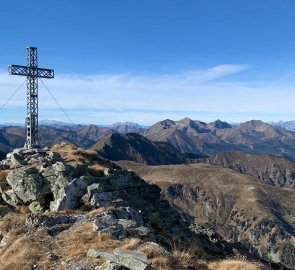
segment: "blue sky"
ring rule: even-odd
[[[74,122],[83,123],[108,124],[120,121],[132,121],[144,124],[150,124],[166,118],[179,119],[187,116],[205,121],[212,121],[218,118],[231,122],[238,122],[253,119],[260,119],[266,121],[288,120],[295,119],[295,2],[290,0],[125,0],[54,0],[48,1],[18,0],[1,2],[0,18],[0,105],[25,79],[7,76],[7,64],[25,64],[25,47],[29,45],[39,47],[39,67],[55,68],[56,78],[45,82]],[[25,115],[25,87],[19,92],[0,113],[0,122],[22,122]],[[40,119],[67,120],[40,83]]]

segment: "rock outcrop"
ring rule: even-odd
[[[154,268],[150,266],[150,263],[148,259],[146,254],[140,252],[132,251],[127,251],[118,249],[113,253],[106,252],[102,250],[92,249],[90,249],[87,255],[92,258],[102,258],[108,261],[105,264],[100,267],[101,270],[112,269],[113,269],[117,266],[118,267],[122,266],[128,268],[126,269],[135,270],[153,270]]]
[[[182,254],[173,252],[172,243],[181,243],[181,246],[187,246],[188,250],[198,248],[193,252],[200,255],[205,260],[211,260],[216,257],[220,258],[234,254],[231,246],[217,236],[211,237],[204,231],[193,229],[195,222],[190,216],[178,210],[161,198],[159,187],[147,183],[132,172],[123,169],[97,156],[96,152],[73,148],[67,145],[57,147],[60,151],[61,155],[49,149],[38,151],[17,150],[10,154],[1,163],[2,172],[7,176],[1,183],[2,205],[15,214],[4,213],[3,224],[0,223],[0,260],[4,262],[3,269],[13,269],[8,260],[12,245],[22,244],[22,249],[31,249],[30,253],[37,254],[24,259],[29,266],[22,265],[22,269],[93,269],[97,269],[99,263],[94,259],[87,258],[86,253],[90,248],[106,252],[99,256],[107,261],[98,269],[148,269],[159,266],[159,262],[155,259],[150,261],[135,259],[132,254],[150,253],[154,256],[160,256],[167,264],[168,269],[194,269],[195,260],[183,261],[174,254]],[[14,248],[14,254],[18,253],[18,248]],[[28,256],[27,252],[18,256]],[[52,268],[44,268],[45,263]],[[32,245],[39,247],[32,250]],[[106,254],[111,254],[107,259]],[[14,265],[20,262],[14,261]]]

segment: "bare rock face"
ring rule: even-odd
[[[2,196],[3,201],[7,203],[7,204],[15,207],[16,206],[21,203],[21,200],[20,200],[12,189],[8,190],[2,191],[1,198]]]
[[[119,193],[117,192],[97,192],[92,195],[90,203],[91,203],[91,205],[99,207],[106,207],[111,205],[113,200],[117,197],[118,197]]]
[[[143,253],[133,251],[126,252],[119,250],[118,250],[114,253],[104,252],[106,251],[95,249],[90,249],[88,252],[88,256],[94,258],[102,258],[110,262],[115,263],[124,267],[131,270],[151,270],[155,269],[151,267],[149,262],[145,254]],[[106,269],[107,265],[100,269]]]
[[[83,171],[79,166],[73,167],[59,160],[59,155],[55,154],[51,152],[47,155],[34,153],[30,156],[22,156],[20,151],[17,155],[19,156],[17,160],[21,160],[22,162],[15,161],[15,153],[8,156],[8,165],[10,161],[10,167],[18,167],[9,172],[7,178],[7,182],[11,189],[11,191],[6,191],[3,196],[4,200],[9,204],[14,205],[20,202],[24,204],[31,204],[32,209],[36,210],[38,208],[43,209],[47,209],[50,201],[50,209],[54,211],[62,209],[73,209],[79,206],[79,200],[87,192],[87,182],[79,178],[75,178],[75,175],[83,173]],[[16,203],[15,196],[18,198],[19,202]],[[31,165],[33,159],[36,164]]]
[[[10,172],[7,177],[7,181],[10,186],[19,199],[24,203],[28,203],[34,201],[42,200],[44,196],[50,192],[50,187],[48,182],[42,177],[37,169],[33,167],[25,167],[17,169]]]
[[[123,239],[127,237],[127,235],[122,225],[118,223],[118,219],[117,221],[112,215],[101,215],[103,216],[98,216],[94,222],[93,227],[96,232],[101,233],[105,233],[109,234],[114,238],[119,239]]]
[[[56,211],[62,209],[72,209],[78,207],[80,198],[87,192],[87,182],[77,177],[86,172],[86,168],[80,165],[72,166],[63,161],[58,153],[44,150],[34,150],[18,149],[7,155],[7,159],[1,162],[4,167],[10,171],[6,179],[8,186],[11,190],[3,190],[2,197],[7,203],[13,206],[17,204],[30,204],[30,210],[35,211],[38,209],[48,209],[50,204],[51,210]]]
[[[79,178],[74,178],[71,182],[64,186],[61,185],[61,187],[57,192],[53,194],[55,199],[51,204],[50,206],[51,210],[56,211],[63,209],[74,209],[78,207],[79,206],[79,202],[82,197],[86,193],[87,189],[87,183],[83,180]]]

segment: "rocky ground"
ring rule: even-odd
[[[78,149],[66,144],[62,144],[43,151],[16,150],[9,154],[0,164],[0,190],[1,194],[0,213],[0,254],[1,270],[12,269],[98,269],[102,270],[121,269],[142,270],[149,269],[264,269],[262,265],[247,262],[236,258],[242,255],[212,231],[197,225],[191,217],[173,207],[160,197],[160,190],[157,186],[148,184],[132,172],[123,169],[101,158],[93,151]],[[229,256],[236,259],[219,260]]]

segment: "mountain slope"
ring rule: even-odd
[[[25,133],[24,129],[17,127],[2,127],[4,128],[0,128],[0,151],[6,154],[12,150],[14,148],[16,148],[23,147],[25,140]]]
[[[240,152],[227,152],[223,153],[220,153],[212,157],[205,159],[200,160],[200,162],[206,163],[214,165],[218,165],[223,167],[232,169],[240,173],[246,174],[254,177],[259,180],[261,180],[273,185],[284,186],[295,188],[295,163],[289,160],[282,158],[272,156],[260,155],[247,154]]]
[[[215,270],[229,264],[238,269],[241,265],[244,269],[259,270],[266,269],[261,265],[233,259],[233,248],[219,237],[216,233],[208,232],[196,224],[193,219],[161,198],[159,187],[146,183],[135,174],[100,158],[94,151],[73,147],[68,144],[59,144],[51,150],[41,152],[17,150],[9,154],[6,160],[0,163],[1,167],[5,166],[5,172],[0,170],[2,176],[0,193],[3,199],[0,203],[0,254],[1,270],[20,269],[24,270],[39,269],[124,269],[128,270],[143,269],[182,270],[188,269]],[[20,175],[24,181],[19,181]],[[253,255],[247,258],[253,260]]]
[[[41,146],[51,146],[63,142],[68,142],[73,144],[77,146],[88,148],[95,144],[98,140],[116,131],[109,128],[94,126],[96,125],[82,126],[61,126],[58,125],[54,126],[40,126],[39,129],[40,133],[39,137]],[[0,151],[7,153],[13,149],[23,147],[25,140],[25,129],[21,127],[4,127],[0,129]]]
[[[283,188],[267,184],[252,177],[238,173],[228,169],[206,164],[176,165],[164,166],[146,166],[128,162],[118,162],[121,166],[134,171],[141,177],[150,183],[156,184],[161,187],[164,198],[177,207],[194,217],[197,223],[209,228],[213,228],[229,242],[246,246],[250,252],[256,254],[269,261],[279,262],[291,269],[295,268],[295,190],[290,188]]]
[[[153,142],[142,136],[138,134],[134,133],[130,133],[122,135],[116,133],[108,136],[102,139],[90,148],[96,150],[103,157],[112,160],[131,160],[136,162],[154,165],[167,164],[175,164],[186,163],[186,157],[173,148],[171,145],[165,143],[159,142]]]
[[[295,160],[295,133],[279,128],[271,126],[261,121],[252,120],[236,126],[232,126],[219,120],[208,124],[198,121],[196,121],[186,118],[179,121],[166,120],[155,124],[145,131],[144,134],[149,139],[156,141],[168,142],[181,152],[188,155],[196,155],[211,156],[217,153],[232,151],[241,151],[249,153],[262,154],[268,154],[285,157]]]
[[[207,126],[207,124],[199,121],[194,121],[188,118],[186,118],[179,121],[175,121],[167,120],[157,123],[145,131],[144,135],[148,138],[155,141],[159,141],[166,142],[174,146],[178,150],[184,154],[188,155],[192,157],[198,157],[210,155],[212,151],[211,149],[213,144],[217,148],[221,148],[223,151],[228,150],[232,150],[237,149],[231,147],[215,136]]]

